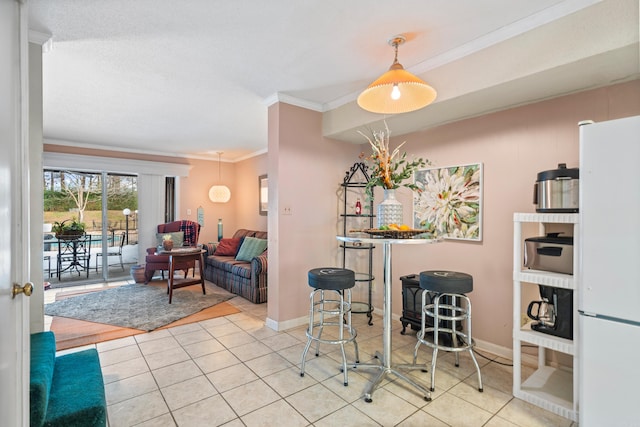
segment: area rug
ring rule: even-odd
[[[206,295],[202,295],[201,286],[195,286],[174,290],[172,304],[169,304],[165,286],[156,286],[141,284],[132,284],[117,287],[102,291],[89,293],[61,300],[45,305],[45,315],[64,317],[146,331],[151,331],[215,305],[233,298],[234,295],[206,283]]]
[[[140,330],[84,321],[75,319],[56,316],[52,318],[50,329],[55,334],[57,351],[104,342],[108,341],[146,333]],[[228,302],[223,302],[164,326],[157,329],[159,330],[229,315],[239,313],[239,309]]]

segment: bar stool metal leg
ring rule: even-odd
[[[483,385],[479,365],[473,351],[475,344],[472,337],[471,322],[471,303],[467,295],[442,293],[436,295],[432,304],[426,304],[426,291],[422,299],[422,306],[421,329],[417,335],[418,341],[414,349],[413,362],[417,368],[417,354],[421,343],[433,348],[430,373],[431,385],[430,390],[435,391],[435,372],[437,361],[438,351],[443,350],[455,353],[455,366],[459,367],[459,352],[468,351],[476,369],[478,377],[478,391],[483,392]],[[451,345],[446,345],[441,342],[441,333],[449,334],[451,338]],[[460,320],[467,326],[467,331],[457,330],[457,324]],[[433,317],[433,327],[426,327],[426,316]],[[433,341],[425,337],[429,333],[433,333]],[[452,303],[442,302],[443,298],[449,298]],[[441,321],[448,322],[445,326],[441,326]],[[461,300],[461,305],[458,305],[458,300]]]
[[[306,333],[307,341],[302,354],[300,376],[304,376],[305,371],[306,357],[312,342],[316,342],[316,356],[319,356],[319,343],[340,345],[342,360],[341,369],[343,373],[344,385],[348,386],[348,375],[347,358],[344,346],[346,343],[353,342],[355,351],[355,363],[359,363],[359,352],[356,339],[357,333],[351,322],[351,289],[337,290],[314,289],[310,295],[309,325]],[[333,326],[338,328],[337,339],[322,338],[325,326]],[[319,316],[316,322],[316,312]],[[315,299],[319,294],[320,300]],[[332,316],[330,319],[324,316]]]

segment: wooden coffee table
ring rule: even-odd
[[[204,275],[203,271],[204,261],[203,255],[205,251],[201,249],[172,249],[174,250],[158,252],[160,253],[169,255],[169,271],[168,286],[169,302],[171,305],[172,299],[173,289],[200,284],[202,288],[203,294],[206,294],[205,287]],[[186,279],[177,279],[174,277],[175,265],[182,265],[189,261],[198,261],[200,277],[198,278]]]

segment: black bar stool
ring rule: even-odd
[[[455,352],[455,366],[459,367],[459,352],[468,351],[476,368],[478,377],[478,391],[483,392],[483,385],[479,366],[473,352],[474,342],[472,338],[471,309],[471,301],[465,294],[473,291],[473,277],[465,273],[446,271],[425,271],[420,273],[420,287],[426,291],[422,293],[422,304],[421,329],[417,335],[418,341],[414,350],[413,364],[416,365],[418,349],[422,343],[433,348],[431,367],[431,391],[434,391],[435,372],[438,350]],[[427,296],[428,292],[435,294],[432,303],[427,303]],[[427,327],[427,315],[433,319],[433,327]],[[433,340],[426,335],[433,333]],[[462,328],[458,328],[458,322],[462,323]],[[449,334],[444,337],[440,334]],[[446,341],[441,338],[450,338]]]
[[[340,345],[342,356],[342,369],[344,376],[344,386],[348,385],[346,354],[344,348],[345,343],[353,342],[355,349],[355,362],[359,363],[359,356],[357,343],[355,339],[357,334],[351,323],[351,289],[355,284],[355,273],[351,270],[339,268],[326,267],[313,269],[308,272],[308,285],[314,289],[310,295],[310,305],[309,324],[306,334],[308,339],[302,355],[300,376],[304,376],[306,356],[312,342],[316,341],[316,356],[319,356],[319,347],[320,343],[336,345]],[[323,338],[322,335],[325,327],[333,327],[336,332],[337,338]],[[316,312],[320,318],[316,321],[315,317]],[[326,314],[329,319],[325,319]]]

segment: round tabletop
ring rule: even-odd
[[[337,240],[350,243],[361,243],[374,244],[378,243],[397,244],[422,244],[437,243],[443,240],[441,237],[436,238],[432,238],[416,237],[403,239],[397,238],[383,238],[365,237],[361,237],[341,236],[336,236]]]

